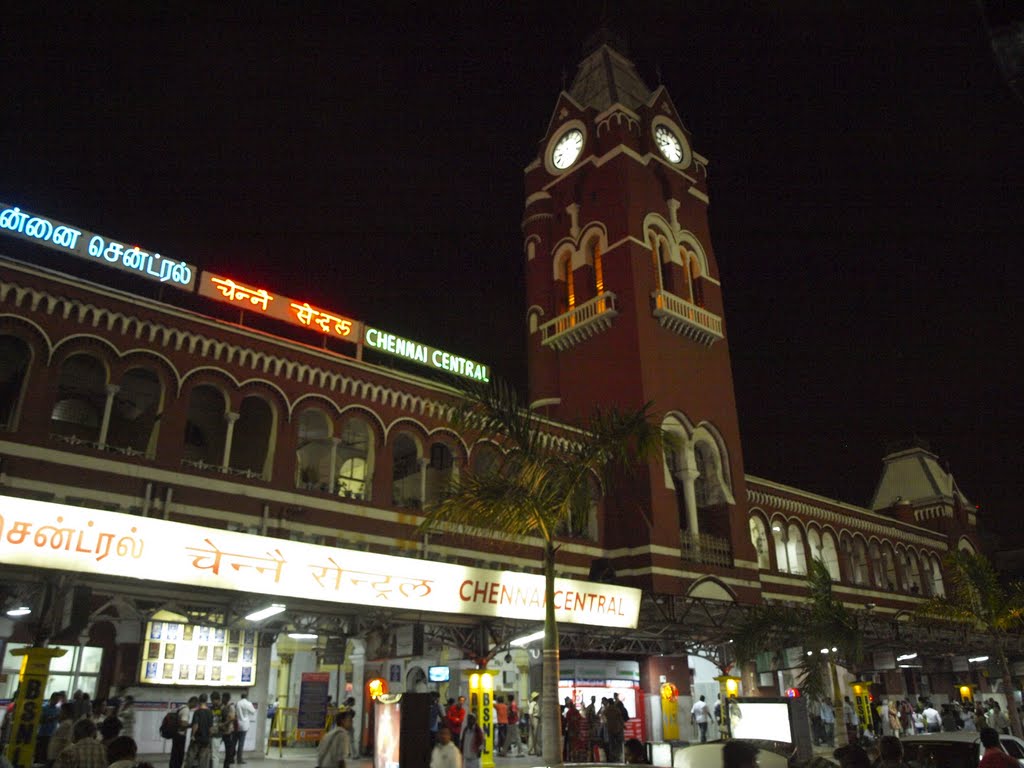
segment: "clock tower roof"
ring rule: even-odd
[[[572,84],[568,92],[572,99],[583,107],[591,107],[603,112],[614,104],[620,104],[630,109],[634,109],[648,102],[652,93],[637,72],[634,63],[604,41],[581,61]]]

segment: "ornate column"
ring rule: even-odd
[[[227,470],[229,466],[233,437],[233,432],[235,424],[240,417],[239,413],[229,411],[225,413],[224,417],[227,424],[224,449],[221,466],[223,470]]]
[[[695,489],[695,481],[700,475],[692,461],[692,456],[687,456],[687,465],[679,471],[678,478],[683,484],[684,500],[686,511],[688,534],[691,539],[696,540],[699,536],[699,529]]]
[[[336,437],[331,437],[331,452],[329,476],[329,493],[334,494],[338,488],[337,483],[337,449],[342,439]]]
[[[108,435],[109,425],[114,399],[120,389],[120,385],[108,384],[106,387],[106,399],[104,409],[98,440],[98,446],[101,450],[105,448]]]
[[[426,502],[427,472],[430,462],[429,458],[421,457],[418,461],[420,469],[420,503],[421,509],[425,509]]]

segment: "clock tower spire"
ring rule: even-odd
[[[560,93],[535,158],[525,169],[524,256],[526,260],[530,406],[562,419],[580,418],[596,404],[633,410],[650,401],[679,445],[652,461],[630,508],[607,509],[597,529],[606,547],[632,546],[647,552],[650,577],[656,581],[663,549],[675,545],[705,563],[713,552],[722,552],[721,564],[753,558],[744,512],[735,502],[745,494],[742,457],[718,267],[712,249],[708,219],[708,160],[693,149],[693,141],[664,86],[649,88],[632,62],[602,33],[580,63],[570,87]],[[636,525],[637,507],[649,524]]]

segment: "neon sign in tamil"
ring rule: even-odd
[[[100,262],[117,269],[186,290],[192,290],[197,273],[195,267],[183,261],[175,261],[114,239],[107,238],[0,202],[0,232],[55,250],[82,258]]]

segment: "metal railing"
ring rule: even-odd
[[[695,536],[686,531],[681,531],[681,557],[682,561],[726,567],[733,567],[733,560],[730,543],[727,539],[700,532]]]

